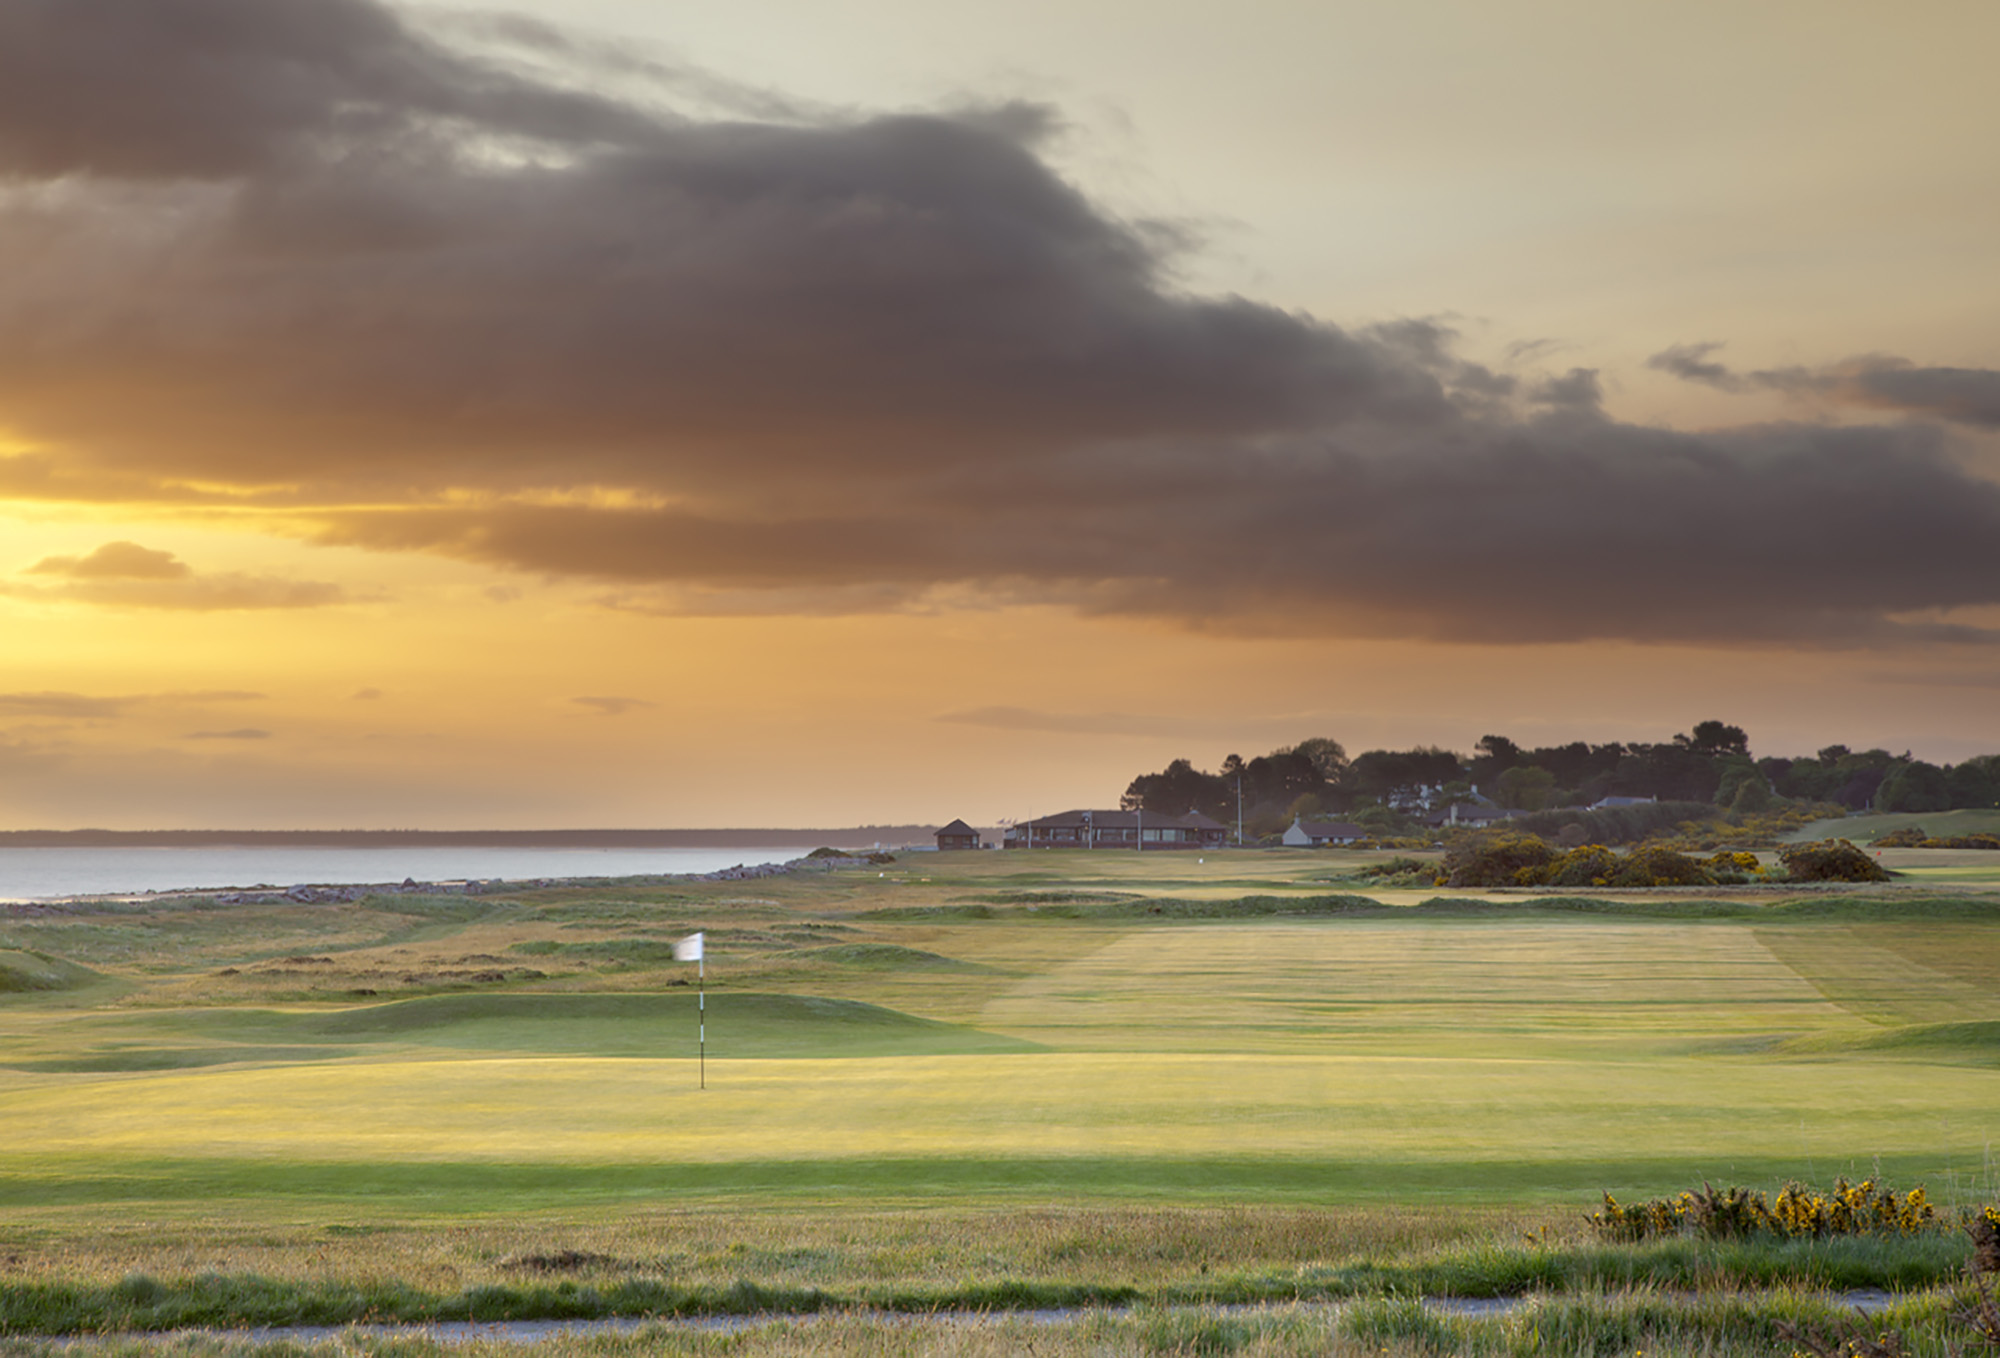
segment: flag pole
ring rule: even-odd
[[[673,943],[675,961],[695,960],[698,966],[698,1087],[705,1090],[705,943],[704,932],[697,932]]]

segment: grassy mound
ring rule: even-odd
[[[993,968],[952,958],[932,952],[893,944],[871,943],[851,943],[800,950],[789,955],[796,960],[824,962],[851,968],[878,971],[923,971],[990,972]]]
[[[205,1010],[155,1018],[151,1029],[201,1037],[218,1044],[328,1044],[351,1048],[381,1044],[527,1055],[646,1057],[687,1054],[697,1021],[697,998],[690,988],[666,993],[463,993],[432,995],[331,1011]],[[711,990],[706,999],[708,1055],[721,1058],[819,1057],[925,1055],[1036,1050],[1034,1044],[862,1002],[818,997]],[[107,1019],[104,1035],[112,1037],[116,1026]]]
[[[98,973],[44,953],[22,950],[0,949],[0,994],[74,990],[99,979]]]
[[[1984,1065],[2000,1065],[2000,1020],[1912,1024],[1863,1035],[1819,1035],[1797,1038],[1783,1044],[1784,1051],[1813,1055],[1846,1054],[1860,1052],[1891,1052],[1920,1059],[1935,1057],[1952,1063],[1963,1062]]]

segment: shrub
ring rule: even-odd
[[[1715,885],[1715,878],[1703,863],[1669,847],[1649,844],[1635,849],[1622,863],[1611,885],[1638,887]]]
[[[1937,837],[1930,836],[1919,826],[1910,826],[1882,835],[1872,842],[1874,848],[1967,849],[2000,850],[2000,836],[1984,833],[1975,833],[1959,836]]]
[[[1866,852],[1845,839],[1833,839],[1779,848],[1779,855],[1791,878],[1802,881],[1887,882],[1891,875]]]
[[[1405,856],[1397,856],[1377,863],[1365,865],[1357,870],[1357,876],[1395,876],[1417,873],[1431,875],[1430,864]]]
[[[1469,835],[1455,843],[1446,853],[1443,865],[1448,885],[1455,887],[1538,885],[1538,874],[1556,857],[1550,846],[1535,835],[1503,832]]]
[[[1605,886],[1620,872],[1622,861],[1616,852],[1604,846],[1592,844],[1574,848],[1551,861],[1545,869],[1542,880],[1549,885],[1572,887]]]
[[[1770,1201],[1763,1193],[1739,1187],[1716,1190],[1705,1183],[1701,1191],[1626,1206],[1606,1193],[1600,1211],[1586,1215],[1586,1221],[1606,1239],[1634,1241],[1677,1234],[1697,1235],[1713,1239],[1739,1239],[1761,1234],[1785,1238],[1875,1235],[1886,1236],[1912,1235],[1938,1228],[1939,1222],[1922,1185],[1900,1196],[1869,1178],[1856,1185],[1841,1177],[1830,1194],[1791,1181]]]

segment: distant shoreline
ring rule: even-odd
[[[237,847],[401,848],[490,847],[541,848],[720,848],[802,844],[840,848],[869,847],[879,843],[903,843],[929,838],[937,827],[915,824],[805,829],[755,828],[685,829],[476,830],[468,831],[376,830],[181,830],[119,831],[94,829],[0,831],[0,848]]]

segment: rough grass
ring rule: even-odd
[[[878,971],[907,970],[974,972],[993,970],[976,963],[970,963],[928,951],[889,943],[849,943],[802,950],[794,955],[798,961],[809,963],[828,963],[846,967]]]
[[[89,969],[39,951],[0,949],[0,994],[17,994],[31,992],[57,992],[77,989],[101,979]]]
[[[1892,831],[1919,825],[1939,837],[1980,833],[2000,833],[2000,809],[1987,808],[1918,813],[1862,813],[1835,820],[1813,822],[1783,837],[1785,841],[1802,843],[1834,837],[1847,838],[1858,844],[1866,844]]]
[[[1926,1288],[1950,1284],[1966,1248],[1946,1233],[1889,1241],[1604,1244],[1539,1229],[1534,1243],[1508,1246],[1494,1218],[1390,1211],[1036,1210],[1000,1213],[681,1214],[590,1224],[429,1229],[337,1221],[305,1234],[207,1232],[161,1225],[117,1239],[7,1241],[12,1264],[0,1280],[0,1333],[65,1334],[186,1327],[746,1315],[778,1310],[807,1314],[858,1308],[901,1314],[1096,1306],[1236,1306],[1441,1296],[1594,1298],[1634,1292],[1675,1297],[1684,1312],[1690,1289]]]

